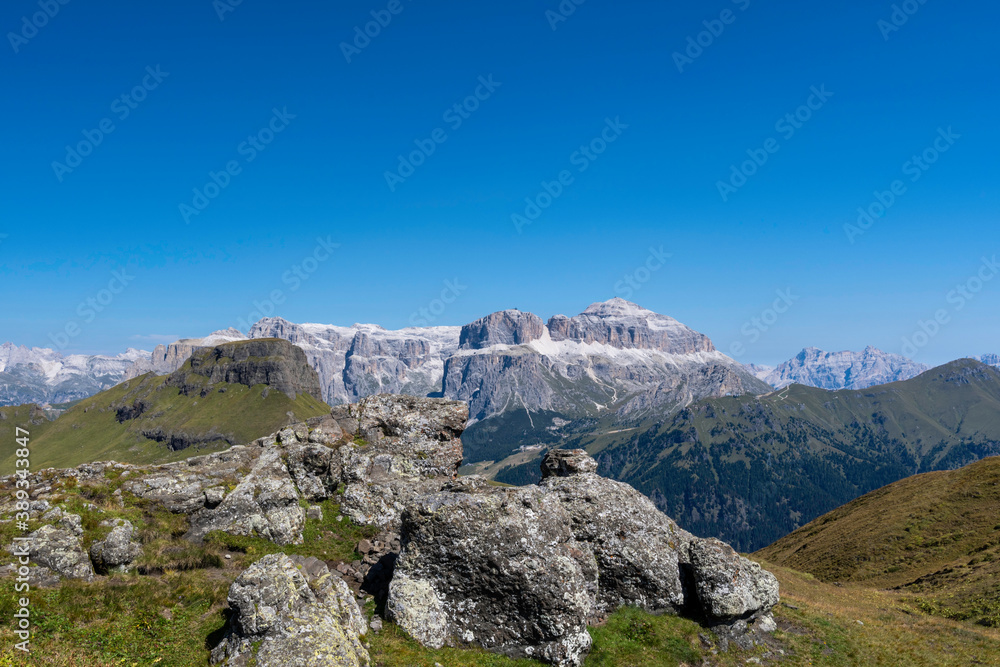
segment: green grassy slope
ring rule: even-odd
[[[179,460],[197,454],[245,443],[278,430],[288,423],[326,414],[330,408],[308,394],[299,394],[294,401],[282,392],[268,391],[266,385],[249,386],[223,383],[215,384],[206,395],[185,395],[176,387],[166,386],[165,378],[149,374],[126,382],[78,403],[52,422],[39,425],[32,430],[32,448],[31,467],[36,470],[48,467],[71,467],[84,462],[109,459],[138,464]],[[13,440],[9,438],[0,443],[0,474],[10,474],[14,464]],[[132,418],[120,411],[133,408],[138,401],[144,406],[142,413]]]
[[[929,611],[962,620],[970,620],[1000,628],[1000,457],[991,457],[954,471],[935,472],[910,477],[868,494],[813,521],[757,553],[769,561],[810,573],[825,581],[857,582],[880,588],[892,588],[911,594]]]

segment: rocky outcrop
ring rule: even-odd
[[[403,629],[429,647],[472,644],[512,656],[536,658],[558,665],[579,665],[591,645],[586,623],[592,612],[592,592],[597,586],[597,571],[593,558],[578,547],[557,497],[536,487],[502,490],[455,485],[454,489],[419,499],[405,512],[402,549],[389,590],[388,613]]]
[[[345,485],[342,512],[358,523],[396,529],[406,503],[418,495],[438,490],[448,481],[453,480],[462,461],[462,445],[460,437],[468,417],[468,408],[460,402],[400,396],[380,395],[363,400],[355,406],[333,408],[332,415],[346,432],[358,440],[357,446],[341,450],[342,479]]]
[[[633,488],[595,475],[596,463],[581,450],[551,452],[541,466],[545,477],[539,486],[500,489],[476,478],[462,478],[439,492],[414,499],[402,517],[402,547],[389,588],[387,610],[393,620],[427,646],[474,644],[515,657],[531,657],[562,666],[580,666],[590,645],[585,626],[624,606],[636,606],[655,613],[683,613],[716,630],[725,644],[753,645],[760,633],[774,630],[771,610],[778,600],[777,579],[717,540],[701,540],[684,531]]]
[[[233,665],[253,664],[259,667],[363,667],[369,664],[369,656],[361,640],[368,628],[354,597],[342,580],[332,575],[324,563],[316,559],[275,554],[266,556],[242,573],[229,588],[228,601],[232,613],[224,640],[212,650],[212,662]]]
[[[94,543],[89,550],[91,561],[95,570],[99,574],[107,574],[112,572],[127,573],[131,568],[133,564],[142,554],[142,546],[135,539],[135,528],[129,521],[121,519],[114,519],[101,522],[101,526],[113,528],[103,540]]]
[[[185,394],[206,393],[212,386],[220,383],[239,384],[250,386],[265,384],[274,390],[283,392],[293,400],[300,394],[308,394],[322,402],[322,394],[317,373],[310,367],[303,351],[285,340],[277,339],[262,339],[227,343],[213,347],[196,350],[185,365],[167,378],[166,385],[178,387]]]
[[[70,579],[92,580],[95,574],[90,560],[80,544],[80,537],[83,532],[79,515],[67,514],[60,517],[56,524],[45,525],[28,535],[29,552],[31,562],[60,576]],[[44,576],[44,573],[35,573],[35,577]]]
[[[299,492],[284,460],[289,454],[286,448],[265,445],[251,469],[230,493],[226,494],[219,504],[213,508],[206,507],[191,516],[191,529],[188,535],[191,539],[199,540],[212,531],[217,530],[241,536],[259,535],[281,545],[301,543],[306,511],[299,505]],[[329,490],[322,497],[330,495]]]
[[[494,313],[462,327],[459,344],[460,349],[481,349],[496,345],[522,345],[541,338],[546,330],[542,319],[531,313],[524,313],[518,310],[506,310]]]

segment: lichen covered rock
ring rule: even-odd
[[[225,638],[212,650],[212,662],[233,665],[253,664],[257,667],[363,667],[369,665],[369,656],[360,638],[368,631],[364,618],[344,581],[331,575],[326,565],[316,559],[274,554],[262,558],[241,574],[230,587],[228,602],[232,612]]]
[[[592,556],[577,545],[569,528],[570,524],[557,496],[535,487],[468,492],[460,487],[417,499],[403,514],[403,546],[389,590],[388,613],[403,629],[428,646],[472,644],[515,657],[529,657],[560,665],[579,666],[592,643],[587,628],[597,584],[597,570]]]
[[[135,528],[129,521],[122,519],[112,519],[104,522],[100,525],[113,527],[105,539],[94,543],[89,550],[91,561],[96,572],[100,574],[106,574],[110,572],[127,572],[131,569],[132,565],[142,554],[142,547],[135,539]]]

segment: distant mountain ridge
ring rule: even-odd
[[[717,535],[744,550],[759,549],[816,517],[874,489],[916,473],[960,467],[984,457],[1000,455],[1000,370],[972,359],[960,359],[907,380],[860,390],[829,391],[797,384],[766,395],[703,399],[690,405],[658,424],[597,439],[585,434],[562,446],[584,446],[599,460],[602,471],[639,489],[692,533]],[[513,469],[497,476],[497,481],[518,482]],[[522,469],[532,472],[538,463],[527,461]]]
[[[774,368],[754,365],[749,366],[754,375],[778,390],[795,383],[829,390],[852,389],[863,389],[873,386],[912,378],[930,369],[927,365],[916,362],[900,355],[884,352],[870,345],[862,351],[827,352],[813,347],[804,348],[798,355]]]
[[[89,397],[122,381],[134,363],[148,356],[149,352],[130,348],[124,353],[116,356],[96,355],[64,355],[57,351],[46,348],[29,348],[8,343],[0,344],[0,405],[39,404],[61,404]]]

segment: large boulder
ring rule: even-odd
[[[358,605],[344,582],[330,573],[326,565],[314,558],[291,557],[284,554],[272,554],[264,557],[241,574],[229,588],[228,602],[232,612],[223,641],[211,651],[212,663],[224,662],[228,665],[254,665],[258,667],[362,667],[369,664],[369,656],[360,639],[368,630]]]
[[[597,463],[582,450],[556,450],[544,458],[542,469],[544,478],[539,487],[555,494],[569,518],[569,525],[576,541],[593,555],[600,573],[600,586],[596,601],[596,610],[606,615],[627,604],[656,612],[680,613],[686,602],[680,565],[687,560],[687,546],[694,538],[656,508],[649,499],[628,485],[601,477],[594,473]]]
[[[402,547],[388,591],[387,612],[408,633],[426,646],[474,644],[515,657],[530,657],[558,665],[579,666],[589,648],[586,624],[599,621],[623,606],[635,606],[654,613],[684,614],[717,631],[724,646],[733,641],[742,646],[752,645],[760,633],[775,629],[770,610],[778,601],[777,579],[718,540],[703,540],[685,532],[634,488],[596,475],[596,463],[582,450],[549,452],[542,464],[543,480],[539,485],[513,489],[496,487],[476,477],[461,478],[438,492],[413,499],[402,517]]]
[[[123,519],[114,519],[100,523],[103,526],[112,528],[105,539],[94,543],[89,550],[91,560],[96,572],[100,574],[107,574],[111,572],[128,572],[133,564],[142,554],[142,547],[135,539],[135,530],[131,522]]]
[[[403,545],[389,589],[387,608],[390,617],[421,643],[430,647],[476,645],[514,657],[539,659],[556,665],[579,666],[592,643],[587,630],[598,573],[593,558],[575,543],[567,517],[556,496],[536,487],[504,489],[462,482],[445,491],[413,501],[403,516]]]
[[[66,515],[60,521],[59,525],[45,525],[28,535],[30,559],[32,563],[48,569],[62,577],[72,579],[92,580],[95,574],[90,559],[82,547],[79,539],[82,529],[78,529],[79,523],[79,515]],[[76,522],[71,521],[74,517]]]
[[[758,564],[739,555],[727,544],[716,539],[695,539],[689,546],[689,564],[693,588],[692,605],[703,622],[714,630],[724,647],[730,642],[746,648],[753,644],[761,633],[772,632],[776,627],[771,610],[779,601],[779,587],[777,579]]]

